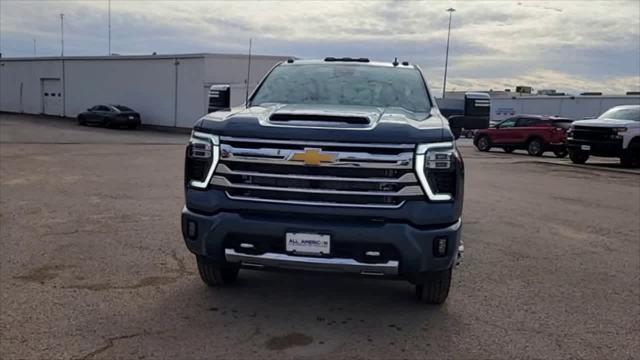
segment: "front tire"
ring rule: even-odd
[[[239,264],[235,264],[227,263],[221,266],[215,264],[205,257],[201,256],[197,256],[197,265],[199,274],[203,282],[210,287],[216,287],[230,284],[236,281],[239,273],[240,268]]]
[[[640,153],[638,153],[634,154],[631,150],[632,149],[628,149],[626,150],[625,150],[620,158],[620,162],[623,167],[628,168],[639,167],[640,165]]]
[[[567,156],[568,152],[566,149],[562,149],[560,150],[556,150],[554,151],[554,155],[558,158],[565,158]]]
[[[452,274],[452,269],[451,268],[441,271],[427,273],[421,283],[420,283],[415,286],[416,296],[418,300],[424,303],[437,305],[442,304],[445,302],[448,296],[451,284]]]
[[[585,164],[589,157],[589,154],[581,151],[579,150],[574,150],[570,149],[569,152],[569,156],[572,162],[576,164]]]
[[[491,148],[491,143],[489,137],[485,135],[484,135],[477,139],[476,145],[477,149],[482,152],[486,152],[490,150]]]
[[[542,155],[544,151],[542,139],[534,138],[529,141],[527,146],[527,150],[530,155],[535,156],[540,156]]]
[[[88,123],[86,123],[86,118],[85,120],[84,116],[78,116],[78,124],[82,126],[84,126]]]

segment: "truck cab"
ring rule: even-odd
[[[241,269],[333,272],[367,277],[403,279],[414,285],[417,298],[429,304],[442,304],[448,296],[454,267],[462,257],[461,229],[464,188],[464,164],[447,121],[440,113],[421,70],[406,62],[374,62],[360,58],[327,58],[322,60],[289,60],[275,66],[259,84],[244,106],[210,113],[195,123],[185,156],[185,205],[182,212],[182,232],[186,246],[195,255],[201,279],[209,286],[221,286],[235,281]]]

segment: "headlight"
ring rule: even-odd
[[[448,201],[452,200],[455,193],[457,182],[456,164],[460,160],[460,156],[452,142],[441,142],[443,143],[422,144],[417,147],[416,154],[415,169],[419,180],[423,189],[430,200],[437,201]]]
[[[185,182],[193,187],[203,189],[207,188],[219,159],[219,140],[218,136],[193,130],[187,149],[185,164]]]
[[[626,132],[628,129],[625,127],[616,127],[618,128],[613,128],[614,131],[619,133],[624,132]]]

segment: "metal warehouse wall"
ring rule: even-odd
[[[502,120],[518,114],[526,114],[555,115],[568,117],[574,119],[579,119],[598,116],[611,107],[619,105],[640,105],[640,96],[568,96],[564,97],[548,96],[532,96],[528,97],[505,99],[491,99],[491,120]]]
[[[110,103],[127,105],[140,112],[144,124],[167,126],[190,127],[200,117],[206,113],[208,88],[212,84],[232,84],[232,105],[244,103],[245,83],[247,72],[247,55],[197,54],[193,55],[100,57],[64,58],[64,84],[63,79],[62,60],[58,58],[36,59],[3,59],[0,63],[0,111],[19,112],[38,114],[43,113],[73,117],[94,104]],[[270,68],[288,57],[256,56],[252,58],[251,82],[253,87]]]

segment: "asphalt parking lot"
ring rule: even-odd
[[[567,159],[534,158],[521,154],[479,153],[465,139],[460,142],[467,170],[464,219],[465,262],[454,273],[454,284],[447,303],[439,308],[416,303],[409,283],[365,279],[242,271],[237,286],[209,290],[199,280],[193,256],[185,249],[180,231],[180,211],[183,204],[183,153],[187,135],[146,130],[133,131],[80,127],[69,121],[0,114],[0,359],[45,358],[104,359],[201,358],[294,358],[407,359],[568,358],[616,359],[637,358],[640,353],[640,171],[620,169],[613,160],[596,160],[593,166],[572,166]]]

